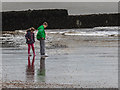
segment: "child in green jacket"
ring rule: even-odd
[[[40,42],[40,53],[42,57],[47,57],[47,55],[45,55],[45,42],[46,34],[44,29],[48,26],[48,23],[46,22],[44,22],[43,25],[39,26],[37,29],[38,31],[37,36],[37,40],[41,41]]]

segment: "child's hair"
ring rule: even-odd
[[[33,27],[31,27],[30,30],[35,31],[35,28]]]
[[[29,28],[25,31],[30,31],[32,29]]]
[[[48,24],[49,23],[45,22],[42,24],[48,26]]]
[[[33,27],[29,28],[25,31],[33,31],[37,30]]]

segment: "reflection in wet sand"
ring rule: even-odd
[[[40,61],[40,68],[38,70],[38,75],[37,73],[38,77],[38,81],[43,82],[45,82],[45,58],[42,58],[41,56]]]
[[[26,70],[26,81],[34,81],[34,75],[35,71],[34,70],[34,66],[35,56],[33,56],[32,63],[30,61],[30,56],[28,56],[28,64]]]

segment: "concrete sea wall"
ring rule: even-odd
[[[99,14],[83,15],[68,15],[68,11],[65,9],[48,9],[46,10],[34,10],[20,11],[16,11],[2,12],[2,30],[21,30],[26,29],[30,27],[34,27],[36,28],[41,25],[44,21],[48,22],[49,26],[46,28],[51,29],[63,29],[80,28],[91,28],[101,26],[120,26],[120,23],[118,23],[118,19],[120,15],[120,13],[108,14]]]

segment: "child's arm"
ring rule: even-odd
[[[35,36],[33,32],[33,40],[35,43]]]
[[[25,37],[29,42],[30,38],[29,40],[29,35],[28,32],[25,36]]]

